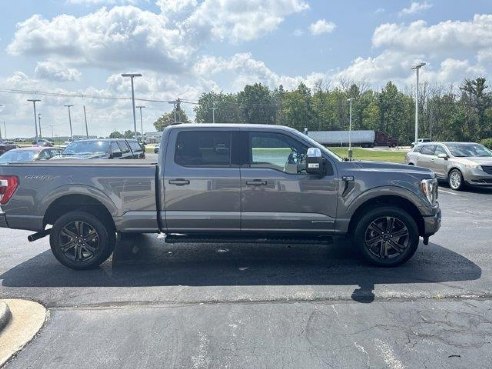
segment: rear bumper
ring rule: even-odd
[[[424,223],[424,235],[422,236],[430,236],[434,234],[440,229],[441,223],[441,214],[442,216],[441,210],[438,206],[435,212],[436,213],[430,216],[425,216],[423,217]]]
[[[0,209],[0,228],[8,228],[8,226],[6,218],[6,214],[1,211],[1,207]]]

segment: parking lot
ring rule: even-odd
[[[33,244],[27,242],[28,232],[0,229],[0,293],[2,298],[25,298],[39,301],[50,309],[50,317],[37,337],[6,368],[44,367],[48,368],[89,367],[131,368],[139,367],[206,368],[244,368],[407,367],[488,367],[492,359],[492,293],[492,189],[474,189],[459,193],[441,186],[439,199],[443,212],[442,228],[430,241],[428,247],[421,244],[414,258],[400,268],[384,269],[367,266],[358,259],[345,239],[337,238],[324,244],[220,244],[165,244],[163,236],[147,235],[123,238],[119,243],[112,258],[97,270],[78,272],[62,267],[51,254],[47,237]]]

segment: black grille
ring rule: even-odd
[[[492,166],[483,166],[482,164],[482,168],[484,172],[485,171],[488,174],[492,174]]]

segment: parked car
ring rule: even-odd
[[[83,140],[74,141],[65,148],[62,153],[61,158],[68,159],[66,158],[75,159],[132,159],[140,155],[137,151],[135,155],[126,139],[87,139]]]
[[[372,264],[388,267],[399,265],[410,259],[418,248],[420,236],[427,245],[430,237],[439,230],[441,222],[437,182],[431,170],[402,164],[344,161],[309,137],[291,128],[271,125],[201,124],[172,125],[163,130],[158,164],[140,160],[116,165],[111,160],[58,162],[50,161],[40,164],[0,166],[0,227],[32,230],[31,241],[50,235],[51,248],[56,258],[65,266],[75,269],[95,268],[110,256],[116,244],[115,232],[166,233],[166,242],[258,242],[262,240],[291,241],[296,237],[318,243],[323,236],[344,235],[352,237],[354,245],[363,257]]]
[[[431,142],[417,145],[411,151],[406,154],[406,162],[411,165],[429,168],[435,172],[437,178],[442,181],[447,181],[451,189],[456,190],[462,190],[466,185],[479,186],[492,186],[492,152],[484,146],[478,143],[458,142]]]
[[[25,162],[43,160],[48,160],[52,158],[60,155],[61,150],[56,148],[43,147],[39,146],[37,147],[29,147],[13,149],[5,153],[0,156],[0,164],[12,163],[19,162]]]
[[[37,141],[33,141],[32,144],[36,146],[53,147],[53,142],[50,141],[46,139],[38,139]]]
[[[422,143],[431,142],[431,139],[429,138],[419,138],[418,137],[417,142],[412,142],[411,145],[412,149],[415,145]]]
[[[145,157],[145,147],[136,140],[134,139],[128,139],[125,141],[127,141],[132,151],[134,160],[135,159],[144,159]]]
[[[0,139],[0,155],[10,150],[17,148],[17,145],[11,142]]]
[[[159,152],[160,144],[157,144],[154,148],[154,153],[158,154],[157,153]]]

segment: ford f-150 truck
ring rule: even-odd
[[[74,269],[95,268],[110,256],[115,246],[117,233],[166,233],[166,241],[240,240],[304,237],[318,239],[327,235],[349,235],[364,258],[373,264],[381,266],[396,266],[408,260],[415,253],[421,236],[425,243],[440,227],[441,213],[437,199],[437,182],[431,170],[398,164],[344,161],[309,137],[293,129],[280,126],[219,124],[183,124],[165,128],[162,137],[158,163],[127,161],[65,161],[0,165],[0,226],[37,232],[28,237],[32,241],[49,234],[51,248],[56,258],[64,265]]]

